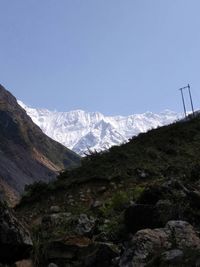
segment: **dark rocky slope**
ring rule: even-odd
[[[79,163],[79,156],[48,137],[41,131],[39,127],[35,125],[31,119],[26,113],[18,104],[14,96],[10,93],[2,86],[0,84],[0,187],[1,195],[5,193],[11,199],[23,192],[24,186],[39,180],[44,181],[49,181],[55,178],[59,171],[68,168],[75,166]]]

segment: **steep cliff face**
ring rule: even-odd
[[[2,86],[0,84],[0,177],[1,191],[11,192],[15,195],[21,193],[23,190],[25,185],[39,180],[48,181],[56,177],[57,173],[63,169],[72,167],[79,163],[79,157],[74,153],[45,135],[38,126],[34,124],[30,117],[26,113],[18,104],[14,96],[10,93]]]

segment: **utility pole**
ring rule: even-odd
[[[188,90],[191,104],[192,111],[193,113],[193,117],[194,115],[194,109],[192,97],[191,92],[190,86],[188,83]]]
[[[184,111],[185,117],[187,117],[186,107],[185,102],[183,91],[183,90],[188,89],[188,90],[190,101],[191,106],[193,115],[193,117],[195,113],[194,112],[194,107],[192,98],[191,89],[190,85],[188,83],[188,85],[179,89],[181,92],[182,99]]]
[[[181,88],[179,89],[181,92],[182,99],[184,111],[185,117],[187,116],[185,103],[183,91],[186,87]]]

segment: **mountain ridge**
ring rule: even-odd
[[[82,156],[90,150],[93,151],[99,151],[110,148],[111,146],[118,145],[128,141],[131,138],[141,132],[145,132],[150,129],[169,124],[181,118],[182,114],[168,110],[158,113],[147,112],[140,114],[136,114],[125,116],[118,115],[116,116],[106,116],[99,112],[89,112],[79,109],[66,112],[55,111],[51,111],[47,109],[35,108],[28,107],[22,102],[18,100],[18,103],[25,109],[27,113],[32,119],[43,131],[45,133],[53,139],[61,143]]]
[[[76,154],[44,134],[41,129],[37,126],[18,103],[15,97],[0,84],[0,195],[6,195],[7,192],[15,198],[19,197],[19,194],[23,192],[25,185],[41,180],[46,182],[54,179],[61,170],[78,164],[80,158]]]

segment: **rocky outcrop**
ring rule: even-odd
[[[24,259],[30,256],[30,252],[32,247],[32,241],[30,235],[28,231],[16,218],[13,214],[10,209],[7,208],[5,204],[0,202],[0,263],[12,263],[18,260]]]
[[[76,230],[77,234],[82,235],[91,235],[95,227],[96,219],[92,217],[88,217],[87,214],[80,214],[79,218],[78,218]]]
[[[185,186],[180,180],[176,179],[172,179],[159,184],[155,184],[150,186],[146,188],[137,201],[137,202],[130,206],[125,212],[125,223],[127,228],[131,233],[135,233],[139,230],[146,228],[153,228],[164,227],[167,222],[171,220],[183,220],[187,221],[193,225],[198,227],[200,218],[199,214],[200,198],[200,191],[198,191],[198,187],[188,189],[188,185]]]
[[[190,224],[184,221],[169,221],[164,228],[153,229],[145,229],[138,231],[132,239],[130,243],[129,247],[123,255],[120,261],[120,267],[149,266],[197,266],[196,264],[200,262],[200,240],[198,235]]]

